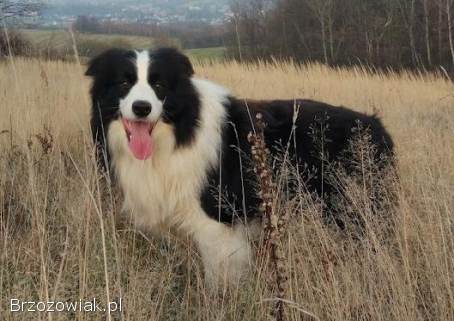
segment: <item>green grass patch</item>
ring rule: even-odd
[[[193,60],[202,61],[210,60],[213,61],[221,61],[225,59],[226,48],[224,47],[215,47],[211,48],[206,48],[190,49],[185,51]]]
[[[53,48],[65,47],[72,44],[72,38],[70,32],[66,30],[47,30],[27,29],[23,29],[19,31],[30,41],[34,44],[42,48],[55,47]],[[113,34],[95,34],[79,33],[75,32],[74,35],[76,42],[93,41],[106,44],[110,44],[113,42],[122,41],[129,44],[135,48],[148,48],[153,46],[154,42],[154,38],[139,36],[129,36]]]
[[[20,32],[38,51],[42,52],[51,51],[60,53],[62,55],[74,55],[73,44],[75,39],[80,57],[92,57],[107,49],[114,47],[137,49],[146,49],[156,47],[174,47],[181,48],[181,43],[177,38],[163,39],[156,39],[151,37],[122,35],[114,34],[102,34],[74,33],[74,40],[70,32],[62,29],[52,30],[26,29],[21,29]],[[215,47],[213,48],[203,48],[184,50],[193,61],[222,61],[225,56],[225,47]]]

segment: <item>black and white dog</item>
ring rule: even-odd
[[[326,117],[329,126],[325,138],[327,154],[331,160],[348,161],[340,156],[347,146],[358,121],[369,128],[378,158],[381,154],[392,155],[393,144],[391,138],[378,119],[347,109],[307,100],[290,101],[249,101],[232,97],[227,90],[211,82],[194,77],[193,67],[186,56],[174,49],[160,49],[153,51],[130,51],[119,49],[112,49],[91,60],[86,75],[93,77],[92,95],[92,131],[102,163],[111,169],[124,194],[124,210],[129,213],[138,227],[157,232],[170,229],[191,235],[199,247],[208,282],[217,282],[219,277],[236,281],[249,264],[251,253],[246,226],[253,222],[260,200],[255,192],[256,180],[250,161],[251,148],[246,136],[253,130],[252,121],[257,113],[261,113],[266,124],[265,139],[273,155],[277,155],[281,150],[275,146],[285,146],[290,138],[296,141],[291,152],[298,163],[318,170],[322,165],[322,161],[315,151],[316,145],[309,132],[318,118]],[[309,192],[328,194],[335,192],[320,174],[306,179]],[[298,112],[295,116],[295,105],[299,105]],[[297,128],[292,132],[293,123]]]

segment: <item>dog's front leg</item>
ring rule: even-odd
[[[231,227],[216,221],[204,215],[204,217],[193,232],[193,236],[199,249],[204,266],[205,278],[208,285],[212,288],[228,285],[233,286],[237,285],[240,280],[247,272],[250,266],[252,260],[252,256],[251,246],[248,240],[246,229],[242,226]]]

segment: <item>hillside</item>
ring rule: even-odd
[[[97,54],[106,49],[113,47],[119,47],[135,49],[145,49],[152,48],[156,46],[168,46],[181,47],[180,42],[176,39],[169,39],[164,43],[158,40],[149,37],[137,36],[113,35],[99,34],[75,33],[74,37],[78,48],[79,54],[83,57],[92,56]],[[23,29],[19,32],[40,51],[45,51],[49,49],[69,55],[74,55],[73,44],[73,40],[70,33],[66,30],[61,29],[57,30]],[[225,48],[221,47],[207,48],[190,49],[185,51],[192,58],[196,60],[223,60],[225,56]]]
[[[40,24],[49,26],[61,24],[72,20],[79,15],[85,15],[95,17],[99,19],[117,22],[135,22],[148,23],[157,22],[161,23],[194,21],[212,23],[222,23],[229,13],[229,0],[223,0],[218,1],[212,0],[169,0],[165,1],[155,0],[148,1],[144,0],[134,1],[128,0],[106,1],[102,0],[92,1],[76,1],[57,0],[55,1],[50,1],[43,12],[40,20]]]

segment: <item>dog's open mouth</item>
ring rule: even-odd
[[[137,159],[141,160],[145,160],[149,158],[152,154],[153,150],[152,133],[154,126],[152,123],[143,121],[135,121],[122,118],[122,122],[128,139],[128,145],[132,153]]]

